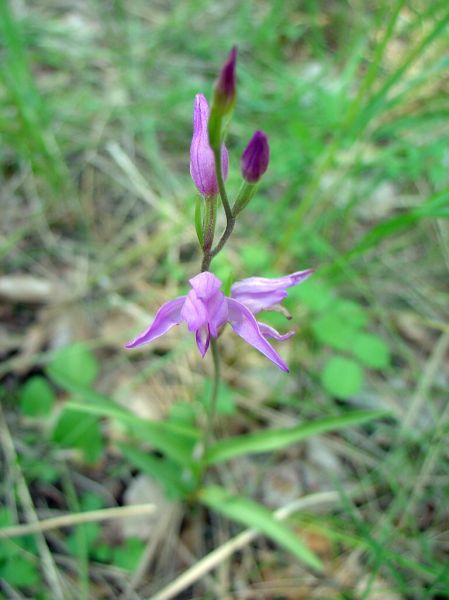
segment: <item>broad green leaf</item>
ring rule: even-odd
[[[92,511],[99,510],[104,508],[104,499],[100,496],[95,493],[91,492],[84,492],[79,500],[80,509],[83,511]]]
[[[354,411],[345,415],[328,417],[287,429],[269,429],[254,433],[228,438],[212,445],[205,456],[205,462],[210,465],[243,455],[275,451],[303,440],[311,436],[351,426],[356,426],[387,415],[386,411]]]
[[[57,466],[48,460],[42,460],[43,457],[23,454],[19,456],[18,461],[21,469],[29,481],[34,480],[39,480],[48,483],[53,483],[61,476]]]
[[[79,411],[71,410],[66,406],[60,416],[53,430],[52,438],[55,443],[67,448],[77,448],[83,451],[86,458],[89,462],[94,462],[100,457],[103,450],[103,441],[99,419],[95,416]]]
[[[194,426],[196,419],[196,413],[195,406],[190,402],[179,401],[174,403],[170,406],[169,419],[170,423],[178,424],[181,426],[185,425],[189,427]]]
[[[49,375],[54,382],[64,388],[64,381],[69,379],[82,385],[89,385],[96,379],[99,370],[96,358],[90,349],[84,343],[75,343],[62,349],[54,355],[46,370]]]
[[[89,549],[90,551],[89,553],[92,558],[97,561],[107,563],[111,562],[114,548],[107,543],[96,543],[93,547]]]
[[[31,417],[46,416],[51,412],[55,399],[55,395],[52,388],[44,377],[38,375],[29,378],[20,390],[19,397],[21,409],[24,414]]]
[[[184,497],[193,489],[191,472],[186,471],[185,475],[190,477],[190,481],[184,481],[184,476],[177,464],[165,458],[158,458],[132,445],[118,442],[118,446],[126,459],[136,467],[148,475],[161,483],[164,487],[169,498],[180,498]]]
[[[329,312],[324,314],[320,317],[313,321],[311,326],[314,334],[318,341],[328,345],[339,350],[348,350],[351,346],[354,334],[354,328],[350,327],[346,321],[336,312]]]
[[[220,280],[221,278],[223,282],[222,290],[226,297],[231,295],[231,289],[234,282],[233,274],[231,269],[229,268],[228,268],[226,273],[223,268],[224,274],[222,278],[220,276]]]
[[[302,303],[315,313],[319,313],[325,311],[332,303],[334,299],[332,292],[326,285],[319,281],[314,281],[312,277],[299,286],[289,289],[289,296],[286,302],[287,306],[296,304],[298,302]]]
[[[114,565],[123,569],[131,571],[134,571],[138,566],[145,548],[145,542],[137,538],[128,538],[123,545],[114,548],[112,561]]]
[[[25,556],[21,556],[19,560],[15,559],[10,559],[4,564],[0,566],[0,579],[3,579],[13,587],[26,588],[31,588],[39,584],[40,578],[38,566],[37,562],[30,560]]]
[[[327,362],[321,375],[321,380],[324,387],[330,394],[338,398],[346,399],[354,395],[360,391],[363,383],[363,372],[360,366],[353,360],[338,356],[334,356]]]
[[[334,304],[333,311],[353,329],[364,327],[367,323],[369,319],[367,312],[361,305],[353,301],[344,299],[340,299]]]
[[[241,249],[240,255],[246,272],[255,273],[265,269],[271,263],[271,256],[269,250],[260,244],[253,245],[247,244]]]
[[[241,524],[259,531],[291,553],[301,561],[313,568],[319,570],[323,569],[321,562],[315,555],[285,524],[276,519],[268,509],[247,498],[234,495],[224,489],[217,486],[212,486],[202,489],[199,496],[200,501],[211,509]]]
[[[86,545],[88,549],[94,545],[94,543],[99,536],[101,529],[100,525],[97,523],[85,523],[77,527],[74,532],[67,536],[65,542],[67,550],[74,556],[81,557],[84,552],[83,546]],[[83,545],[80,544],[80,538],[82,535]]]
[[[8,508],[4,506],[0,507],[0,528],[3,527],[11,526],[12,525],[14,521],[13,514],[10,508]]]
[[[390,363],[390,352],[389,348],[382,338],[371,334],[361,333],[354,338],[352,348],[352,352],[362,363],[371,368],[380,369],[386,368]]]
[[[215,257],[213,262],[214,268],[214,273],[223,283],[222,288],[222,292],[227,296],[231,295],[230,294],[231,287],[234,282],[234,278],[233,271],[229,257],[226,251],[226,246],[225,249],[221,252]]]
[[[222,381],[219,386],[216,402],[216,408],[217,414],[229,416],[235,414],[236,409],[233,390]],[[211,396],[212,380],[208,377],[204,383],[203,389],[202,389],[199,400],[208,411]]]

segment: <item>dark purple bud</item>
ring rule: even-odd
[[[235,45],[232,49],[226,62],[222,68],[215,86],[214,103],[216,103],[220,113],[224,114],[233,109],[236,95],[236,72],[237,48]]]
[[[258,182],[267,169],[269,161],[269,148],[267,136],[263,131],[256,131],[244,151],[241,157],[241,170],[243,177],[247,182],[252,183]]]

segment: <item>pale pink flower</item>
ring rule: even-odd
[[[272,338],[279,341],[287,340],[295,332],[291,331],[282,335],[273,328],[256,320],[253,314],[274,307],[287,296],[286,289],[302,282],[313,273],[312,268],[283,277],[273,279],[256,277],[248,278],[234,284],[231,290],[231,297],[227,297],[220,291],[221,281],[210,272],[203,272],[190,279],[191,289],[186,296],[178,297],[163,304],[157,312],[154,320],[150,327],[125,346],[129,348],[134,348],[150,342],[165,334],[168,330],[184,321],[191,332],[195,333],[197,346],[202,356],[206,354],[211,337],[216,338],[222,326],[229,323],[234,331],[248,343],[257,349],[282,370],[288,372],[288,367],[266,338]]]

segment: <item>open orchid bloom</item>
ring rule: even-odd
[[[150,342],[161,336],[174,326],[185,321],[189,330],[195,333],[197,345],[202,356],[206,354],[211,337],[217,337],[222,326],[229,323],[234,331],[248,343],[257,349],[282,370],[288,372],[288,367],[266,338],[273,338],[280,341],[288,339],[295,332],[291,331],[282,335],[273,328],[256,320],[253,313],[267,309],[277,304],[287,296],[286,289],[300,283],[314,272],[310,269],[284,277],[272,279],[255,277],[243,280],[232,286],[231,297],[227,297],[220,291],[221,281],[210,272],[203,272],[189,280],[192,289],[186,295],[167,302],[160,307],[151,326],[128,344],[126,348],[134,348]]]

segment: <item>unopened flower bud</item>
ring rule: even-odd
[[[190,150],[190,172],[193,180],[199,192],[204,196],[215,196],[218,192],[218,188],[215,170],[214,154],[209,144],[208,133],[209,108],[205,96],[201,94],[196,94],[194,106],[193,135]],[[223,178],[226,179],[228,171],[228,154],[224,145],[222,145],[221,158],[221,163]]]
[[[254,183],[258,182],[267,169],[269,161],[269,148],[267,136],[263,131],[256,131],[244,151],[241,157],[241,170],[243,178],[250,183]]]
[[[226,62],[222,68],[214,88],[214,92],[209,123],[209,139],[211,147],[216,150],[220,145],[224,138],[224,134],[235,104],[236,96],[236,71],[237,49],[234,45]]]
[[[222,115],[228,113],[234,106],[236,95],[236,71],[237,49],[234,45],[229,55],[228,59],[222,68],[215,86],[213,102],[217,107]]]

